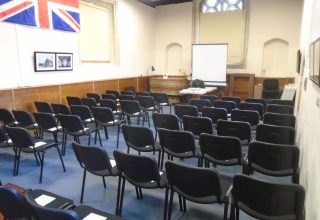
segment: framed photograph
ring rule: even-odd
[[[71,53],[56,53],[56,70],[59,71],[68,71],[73,70],[73,54]]]
[[[34,68],[35,72],[53,71],[55,71],[56,62],[55,53],[47,52],[34,52]]]

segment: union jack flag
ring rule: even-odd
[[[0,21],[3,21],[21,24],[35,26],[43,28],[47,28],[74,32],[78,32],[80,29],[80,19],[79,0],[0,0]]]

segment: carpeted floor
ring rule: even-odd
[[[36,164],[33,154],[22,154],[18,176],[12,176],[14,154],[12,149],[8,148],[0,149],[0,178],[3,183],[12,183],[23,187],[32,189],[41,188],[66,197],[73,199],[76,204],[79,204],[81,186],[83,171],[76,159],[70,144],[72,140],[69,136],[66,154],[63,158],[67,171],[63,172],[62,167],[55,148],[48,149],[45,155],[45,160],[42,185],[39,181],[40,168]],[[135,188],[127,182],[125,191],[122,218],[130,220],[157,220],[163,218],[163,210],[165,191],[160,189],[143,190],[143,199],[139,200],[136,197]],[[107,188],[105,190],[101,178],[88,173],[85,189],[84,200],[84,204],[89,205],[101,210],[111,213],[115,212],[118,177],[106,177]],[[187,212],[185,213],[179,211],[178,199],[175,195],[172,215],[172,219],[223,219],[223,205],[215,204],[206,205],[187,202]],[[110,157],[113,158],[113,150],[116,149],[116,128],[109,128],[109,140],[105,139],[103,130],[99,130],[103,141],[103,146],[107,151]],[[238,167],[217,167],[218,171],[231,175],[237,172],[241,172],[242,168]],[[120,139],[119,149],[125,152],[127,148],[121,132]],[[181,161],[176,159],[176,161],[196,166],[198,160],[192,159]],[[241,219],[253,219],[243,213],[241,213]],[[280,178],[280,182],[290,182],[290,178]],[[82,137],[81,141],[82,145],[87,143],[87,137]],[[259,177],[270,179],[270,177],[259,175]],[[152,120],[150,128],[154,130]],[[136,154],[135,150],[131,150],[130,153]],[[53,138],[46,134],[45,138]],[[61,140],[62,136],[61,134],[58,139]],[[279,178],[271,180],[279,181]],[[152,156],[152,153],[146,155]]]

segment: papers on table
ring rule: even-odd
[[[106,220],[109,218],[93,213],[91,213],[84,218],[82,219],[85,220]]]
[[[191,88],[184,89],[179,91],[180,94],[191,94],[200,95],[205,94],[209,92],[211,92],[217,89],[216,87],[211,87],[199,88],[189,87]]]
[[[54,200],[55,200],[55,198],[50,196],[44,195],[42,195],[40,196],[35,199],[36,203],[40,205],[41,206],[45,206]]]

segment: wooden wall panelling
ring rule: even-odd
[[[5,108],[10,109],[10,110],[14,108],[14,107],[13,90],[9,89],[10,90],[0,90],[0,108]]]
[[[241,98],[243,100],[248,98],[252,98],[253,96],[254,83],[254,79],[255,75],[253,74],[229,74],[228,94],[230,96],[237,96]]]
[[[106,90],[118,90],[116,91],[120,90],[118,88],[118,80],[105,80],[103,81],[94,81],[94,92],[100,94],[106,93]]]
[[[86,94],[89,92],[93,92],[93,82],[84,82],[82,83],[78,83],[66,84],[60,85],[61,99],[61,103],[67,104],[66,103],[66,96],[71,96],[86,97]]]
[[[58,84],[53,86],[42,86],[38,87],[22,88],[14,89],[14,93],[15,109],[22,110],[24,110],[32,112],[36,111],[34,104],[35,101],[45,101],[51,103],[59,103],[60,101],[59,88]]]
[[[127,87],[134,87],[137,92],[137,80],[139,79],[135,78],[126,78],[124,79],[119,79],[119,91],[125,91],[123,90]]]
[[[149,91],[149,78],[147,77],[139,77],[137,78],[138,80],[138,87],[137,91]]]

